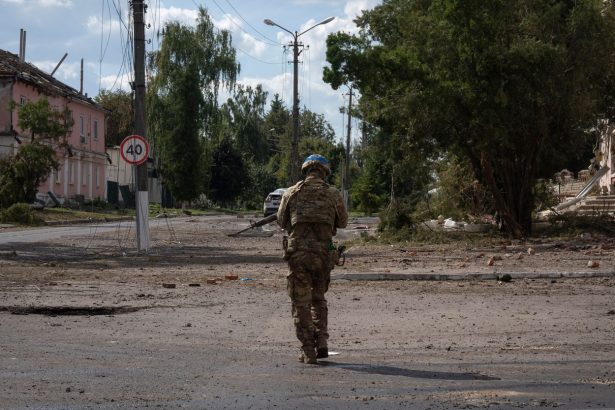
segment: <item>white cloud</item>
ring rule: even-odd
[[[68,63],[65,61],[58,69],[54,75],[55,78],[67,84],[71,83],[71,80],[79,79],[80,73],[80,62],[76,63]],[[31,63],[43,71],[47,73],[51,73],[57,65],[59,61],[44,60],[42,61],[36,61]]]
[[[97,16],[89,16],[87,19],[85,24],[90,33],[95,34],[100,34],[101,30],[101,24],[103,25],[103,29],[106,36],[109,32],[114,33],[118,33],[120,29],[120,25],[119,21],[114,19],[110,20],[107,19],[103,21]]]
[[[295,4],[299,6],[310,6],[322,4],[326,5],[337,4],[341,4],[345,1],[343,0],[293,0],[292,4]]]
[[[288,73],[266,78],[247,77],[241,78],[237,83],[255,88],[259,84],[261,84],[264,90],[268,92],[270,99],[275,94],[279,94],[282,100],[289,104],[291,103],[291,98],[290,96],[292,92],[291,86],[292,76]]]
[[[73,4],[72,0],[38,0],[39,5],[43,7],[60,7],[71,8]]]
[[[381,0],[354,0],[352,1],[348,1],[345,6],[344,11],[347,17],[352,20],[361,15],[363,10],[370,10],[381,3]]]
[[[6,3],[26,6],[30,9],[38,6],[52,8],[50,7],[68,8],[72,8],[73,4],[73,0],[38,0],[34,1],[20,0],[0,0],[0,3]]]
[[[267,47],[267,45],[263,42],[246,33],[242,32],[240,36],[241,41],[239,47],[249,53],[253,56],[258,57],[262,56]]]
[[[154,22],[147,20],[151,24],[155,23],[157,26],[160,22],[160,26],[164,26],[167,22],[176,21],[186,25],[193,26],[196,24],[196,20],[198,16],[198,10],[190,9],[185,9],[174,7],[167,8],[160,8],[159,23],[158,21]],[[159,16],[156,16],[151,12],[147,14],[148,19],[155,19]]]
[[[242,28],[242,23],[240,20],[229,14],[224,14],[221,20],[214,20],[215,26],[221,30],[225,30],[232,31]]]
[[[132,74],[125,73],[120,75],[106,75],[101,77],[100,82],[100,86],[102,89],[113,90],[121,89],[126,91],[130,89],[130,83],[132,80]]]

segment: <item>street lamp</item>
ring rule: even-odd
[[[296,30],[294,33],[269,19],[265,19],[264,23],[271,26],[276,26],[289,33],[293,38],[292,47],[293,45],[293,108],[292,115],[293,125],[292,130],[291,161],[291,171],[290,176],[291,180],[291,184],[295,184],[299,179],[298,149],[299,127],[299,108],[298,85],[299,46],[302,45],[298,43],[298,37],[318,26],[326,24],[332,21],[336,17],[330,17],[322,21],[299,33]]]

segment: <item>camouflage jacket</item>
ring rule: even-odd
[[[291,187],[284,193],[278,211],[278,223],[289,235],[289,246],[290,251],[299,250],[324,250],[328,248],[337,229],[346,227],[348,218],[347,212],[341,195],[338,190],[321,179],[314,176],[309,176],[303,180]]]

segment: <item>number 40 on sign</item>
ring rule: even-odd
[[[137,135],[132,135],[127,137],[121,142],[120,147],[120,152],[123,159],[128,163],[134,165],[138,165],[146,161],[148,157],[149,151],[149,145],[145,138],[141,136]]]

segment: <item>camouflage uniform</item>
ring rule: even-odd
[[[322,349],[326,352],[328,335],[327,326],[327,302],[325,297],[330,281],[330,273],[334,266],[333,258],[334,250],[332,240],[337,228],[345,228],[348,218],[342,197],[337,189],[329,185],[322,179],[312,173],[303,180],[287,190],[283,196],[278,212],[278,223],[289,235],[285,251],[285,258],[289,263],[288,290],[292,305],[292,311],[297,337],[302,345],[303,358],[310,363],[316,363],[315,348]]]

